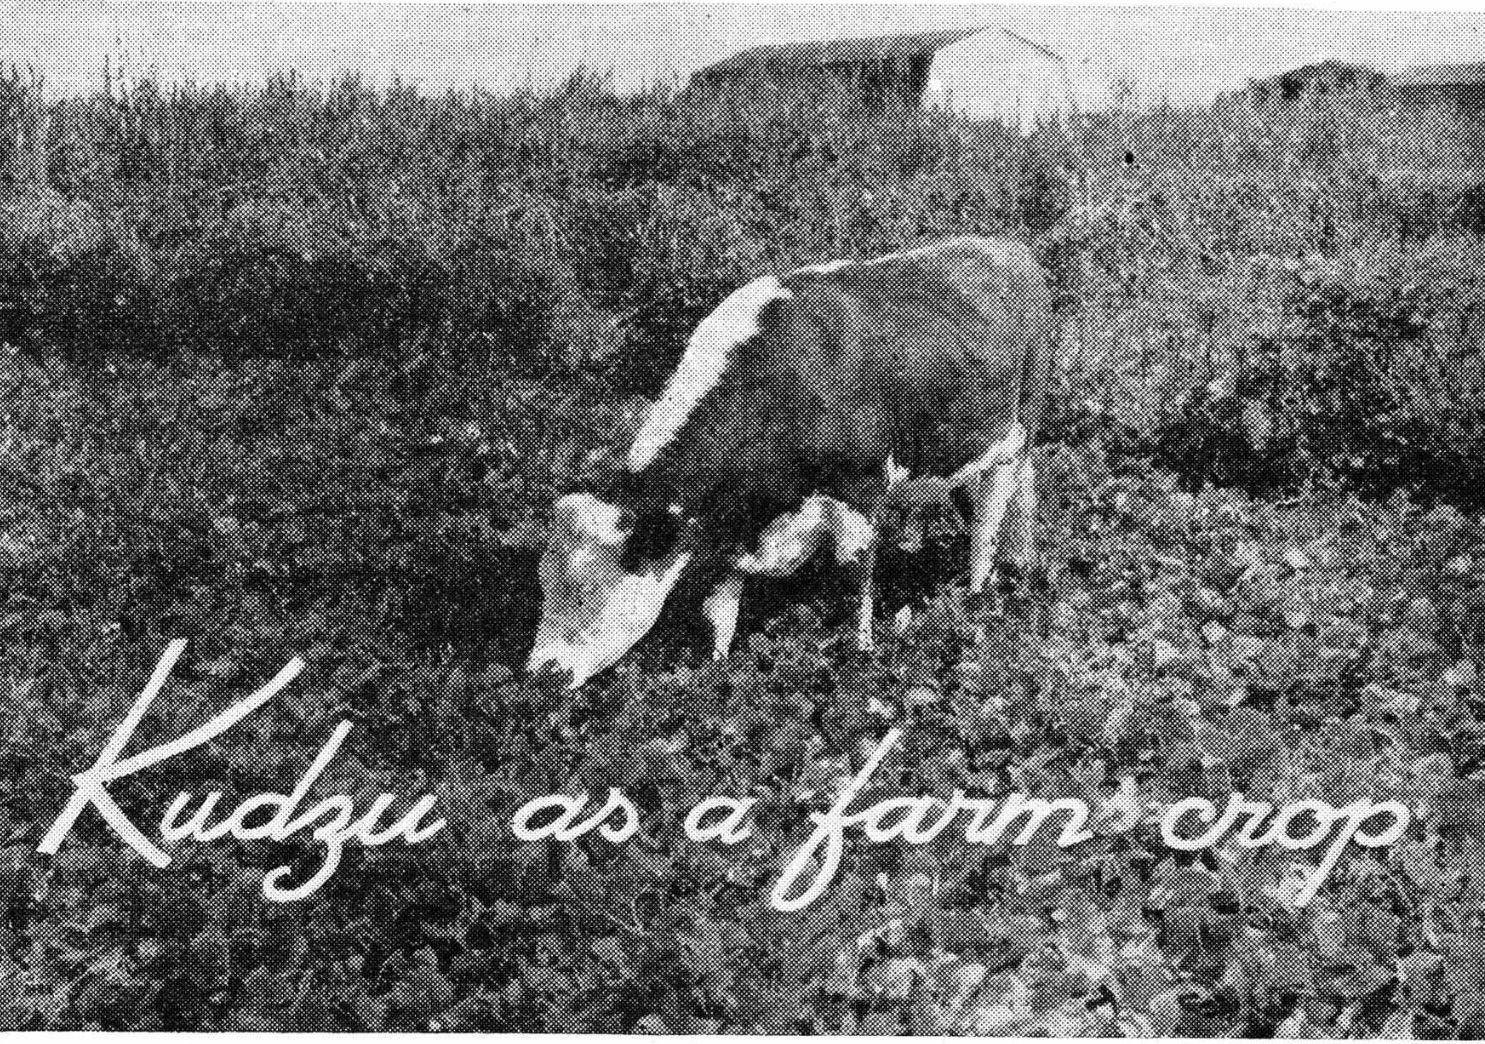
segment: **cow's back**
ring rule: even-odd
[[[859,505],[880,482],[887,457],[916,474],[948,474],[983,455],[1014,419],[1034,433],[1050,373],[1054,332],[1047,276],[1025,245],[1009,240],[964,238],[865,262],[835,264],[800,270],[780,280],[787,295],[769,301],[757,314],[758,335],[736,345],[724,373],[642,475],[695,512],[738,528],[765,521],[816,491]]]
[[[1011,418],[1034,431],[1050,367],[1052,337],[1051,295],[1044,272],[1026,245],[1007,240],[967,238],[818,273],[809,272],[784,280],[814,329],[816,343],[829,346],[814,371],[801,373],[807,393],[829,405],[813,426],[804,410],[805,431],[815,430],[819,446],[837,446],[874,463],[873,479],[888,454],[914,474],[946,474],[981,456],[991,444],[1000,441]],[[858,375],[855,381],[839,382],[840,370]]]

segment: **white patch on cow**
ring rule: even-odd
[[[1005,436],[1001,441],[992,445],[982,457],[960,469],[947,482],[949,488],[959,488],[993,468],[1010,463],[1023,453],[1026,447],[1028,436],[1026,429],[1019,423],[1012,423]]]
[[[850,260],[835,260],[828,262],[805,266],[795,270],[794,275],[817,274],[831,274],[856,263]]]
[[[571,673],[570,686],[575,689],[622,658],[654,625],[669,594],[692,557],[690,553],[677,553],[653,571],[633,573],[618,569],[617,557],[610,548],[592,546],[573,552],[568,562],[581,576],[564,578],[580,587],[575,599],[556,600],[554,590],[549,589],[544,615],[527,668],[535,672],[548,665]]]
[[[998,265],[1014,265],[1022,259],[1013,254],[1020,249],[1019,243],[969,236],[930,243],[925,245],[867,259],[855,260],[837,260],[801,267],[792,274],[831,274],[851,266],[870,267],[906,260],[922,258],[944,253],[957,249],[972,250],[988,256]]]
[[[790,576],[829,541],[839,565],[857,560],[872,543],[873,528],[868,517],[832,497],[815,492],[798,510],[774,519],[757,539],[757,551],[737,559],[737,570],[755,576]]]
[[[701,321],[691,336],[678,368],[671,376],[661,396],[649,412],[631,446],[628,461],[631,470],[638,471],[648,466],[679,432],[703,398],[718,384],[731,362],[733,350],[759,333],[759,315],[766,304],[794,296],[774,277],[765,277],[749,283],[735,291]]]
[[[787,576],[798,570],[820,547],[827,533],[826,498],[818,494],[808,498],[798,511],[781,515],[768,524],[759,536],[756,552],[741,556],[736,562],[736,569],[748,574],[773,577]]]
[[[745,574],[778,578],[791,575],[829,542],[839,565],[859,559],[871,542],[874,530],[867,518],[842,502],[822,494],[814,494],[807,499],[798,511],[778,516],[760,534],[756,552],[741,556],[735,563],[736,568]]]
[[[1014,255],[1025,251],[1024,245],[1008,240],[989,239],[980,237],[966,236],[937,242],[860,262],[867,266],[878,265],[895,261],[949,253],[957,249],[974,251],[989,257],[997,265],[1012,265],[1019,259]]]
[[[905,259],[916,258],[941,251],[946,244],[936,243],[925,247],[921,247],[867,259],[858,260],[850,259],[836,260],[805,266],[796,270],[793,274],[799,275],[808,274],[819,274],[828,275],[853,266],[870,267]]]
[[[605,502],[588,493],[574,493],[560,498],[554,506],[554,532],[570,534],[606,545],[616,545],[622,543],[626,535],[626,529],[623,525],[624,513],[619,507]]]
[[[873,525],[867,517],[839,501],[835,501],[830,520],[831,531],[837,562],[842,565],[861,559],[873,541],[875,532]]]

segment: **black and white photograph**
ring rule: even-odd
[[[74,2],[0,4],[0,1032],[387,1032],[1350,1039],[1485,1039],[1485,19],[1481,10],[1107,4]]]

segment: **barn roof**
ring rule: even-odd
[[[694,76],[701,81],[729,78],[748,71],[828,66],[918,58],[983,31],[985,27],[970,27],[861,38],[847,38],[767,45],[755,47],[699,70]]]
[[[1400,86],[1428,87],[1457,86],[1473,86],[1485,84],[1485,60],[1474,62],[1435,64],[1415,66],[1399,73],[1393,81]]]

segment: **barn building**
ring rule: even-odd
[[[950,108],[970,116],[1023,122],[1050,115],[1066,115],[1070,103],[1059,69],[1007,34],[978,26],[865,37],[778,43],[755,47],[698,70],[691,76],[688,90],[758,87],[790,94],[820,87],[843,91],[860,104],[874,109],[898,105]]]
[[[898,34],[868,38],[824,40],[764,45],[750,49],[695,72],[690,83],[695,86],[719,86],[738,82],[762,80],[787,89],[791,84],[827,76],[854,94],[865,105],[878,108],[896,102],[911,106],[921,105],[935,54],[941,49],[981,32],[979,27]]]

